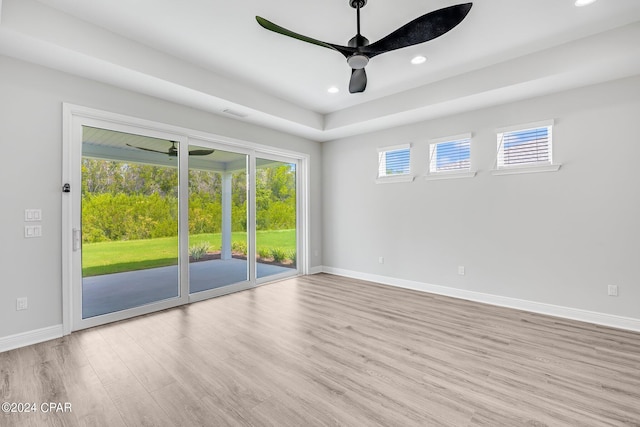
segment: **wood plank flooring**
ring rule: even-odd
[[[0,353],[0,402],[33,402],[39,407],[36,413],[0,413],[0,426],[443,426],[640,426],[640,334],[322,274],[292,279],[251,290],[84,331],[41,344]],[[42,402],[71,403],[73,412],[45,413],[39,409]]]

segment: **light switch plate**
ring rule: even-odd
[[[25,226],[24,228],[25,238],[38,238],[42,236],[42,226],[40,225],[33,225],[29,226]]]
[[[25,209],[25,214],[24,221],[27,222],[41,221],[42,219],[42,210],[40,209]]]

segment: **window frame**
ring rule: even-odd
[[[407,182],[411,182],[415,179],[412,173],[411,160],[412,150],[412,146],[411,142],[406,144],[402,144],[390,146],[379,147],[377,148],[378,158],[378,169],[376,183],[388,183]],[[409,150],[409,154],[408,165],[409,169],[407,173],[384,175],[380,176],[380,167],[382,159],[382,156],[389,152],[398,151],[402,150]]]
[[[497,145],[496,155],[494,163],[494,169],[490,172],[494,175],[504,175],[526,173],[547,172],[551,172],[559,170],[562,164],[558,163],[554,163],[553,151],[554,147],[553,128],[556,122],[552,119],[516,125],[495,129]],[[527,163],[512,165],[507,165],[501,164],[500,158],[504,156],[504,134],[512,133],[537,129],[548,128],[548,162]]]
[[[427,167],[427,171],[424,175],[424,178],[428,180],[467,178],[475,177],[477,173],[473,168],[472,153],[471,155],[473,134],[472,132],[444,137],[431,139],[428,140],[429,146],[429,159]],[[432,168],[437,162],[437,157],[434,157],[437,152],[437,146],[444,143],[451,143],[459,141],[468,141],[469,145],[469,167],[465,168],[448,170],[433,170]]]

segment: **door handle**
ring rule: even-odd
[[[75,229],[74,227],[73,232],[73,240],[72,247],[74,252],[80,250],[81,244],[81,230],[79,229]]]

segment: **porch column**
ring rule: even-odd
[[[232,210],[232,178],[233,174],[225,171],[222,175],[222,198],[221,202],[222,206],[222,234],[221,257],[222,260],[228,260],[232,258],[231,245],[231,232],[232,228],[231,226],[232,222],[231,218]]]

